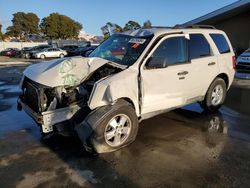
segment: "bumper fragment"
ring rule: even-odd
[[[20,104],[23,110],[30,116],[39,124],[41,125],[43,134],[44,133],[49,133],[53,131],[53,125],[60,123],[64,121],[69,120],[77,113],[77,111],[81,109],[82,108],[78,105],[74,105],[67,107],[54,110],[50,111],[46,111],[39,114],[34,111],[28,106],[24,103],[23,103],[21,99],[19,98],[17,102],[18,102],[18,107]]]

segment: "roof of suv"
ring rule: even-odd
[[[137,30],[124,32],[124,34],[127,34],[133,36],[148,36],[153,34],[154,36],[158,36],[169,33],[176,33],[181,32],[186,33],[190,33],[196,31],[194,32],[205,33],[222,33],[222,31],[220,30],[218,30],[211,26],[209,26],[202,28],[197,27],[191,28],[193,27],[188,28],[184,28],[174,27],[173,28],[169,27],[153,27],[149,29],[139,29]]]

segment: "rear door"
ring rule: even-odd
[[[53,48],[51,53],[51,57],[58,57],[59,55],[58,54],[58,50],[55,48]]]
[[[198,33],[191,33],[193,34],[189,34],[190,38],[188,46],[189,60],[191,62],[193,70],[192,70],[195,77],[195,80],[193,84],[195,84],[196,89],[192,91],[191,95],[194,98],[205,95],[208,88],[214,79],[219,73],[219,67],[217,57],[213,51],[208,41],[208,36]]]
[[[48,57],[53,57],[53,48],[48,48],[50,49],[47,49],[45,56]]]
[[[59,57],[59,56],[61,52],[58,48],[54,48],[53,58],[54,57]]]

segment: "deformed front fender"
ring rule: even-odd
[[[117,100],[122,99],[127,99],[131,102],[132,102],[135,109],[135,111],[138,117],[140,116],[139,106],[138,99],[138,86],[137,75],[135,70],[131,70],[127,69],[123,71],[106,79],[100,81],[96,83],[92,91],[88,104],[91,110],[93,110],[99,107],[107,105],[114,104]]]

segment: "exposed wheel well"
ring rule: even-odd
[[[130,98],[122,98],[118,99],[118,101],[121,100],[123,100],[127,102],[132,105],[132,106],[135,110],[135,106],[133,102]]]
[[[229,80],[228,76],[224,73],[222,73],[217,76],[217,77],[221,78],[225,81],[227,89],[229,85]]]

